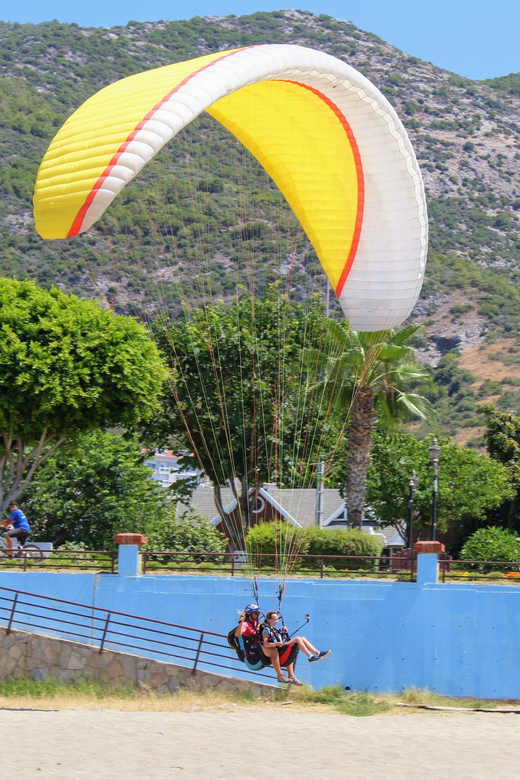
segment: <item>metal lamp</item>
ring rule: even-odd
[[[441,450],[441,446],[437,444],[437,439],[434,438],[433,443],[428,450],[428,455],[433,465],[434,472],[433,491],[432,519],[431,532],[431,540],[435,542],[436,534],[436,516],[437,504],[438,482],[438,467]]]
[[[409,506],[408,529],[408,541],[410,552],[413,547],[413,507],[414,493],[418,486],[419,482],[419,478],[416,473],[413,469],[412,474],[408,479],[409,491]]]

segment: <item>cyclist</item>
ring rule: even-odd
[[[27,519],[23,512],[19,508],[16,502],[12,501],[9,505],[10,513],[8,517],[0,523],[0,527],[6,529],[5,538],[6,545],[9,551],[7,554],[8,557],[12,557],[13,543],[13,539],[16,538],[22,548],[30,534],[31,529]]]

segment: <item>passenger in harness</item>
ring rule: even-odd
[[[279,614],[275,611],[269,611],[266,616],[265,622],[261,625],[259,631],[262,642],[262,647],[264,654],[268,656],[276,669],[275,659],[277,651],[282,664],[287,666],[287,669],[290,676],[289,681],[296,685],[302,684],[294,675],[294,668],[290,669],[289,664],[284,661],[288,652],[288,648],[299,648],[306,655],[310,663],[318,662],[323,660],[330,655],[331,650],[320,651],[312,645],[307,638],[298,636],[291,638],[285,626],[279,629],[275,626],[279,620]]]
[[[283,674],[281,666],[286,666],[290,677],[295,679],[294,674],[294,663],[298,650],[297,645],[293,645],[280,652],[276,649],[268,647],[270,654],[264,653],[265,647],[259,632],[259,625],[260,607],[256,604],[248,604],[240,615],[238,626],[228,633],[228,642],[235,651],[239,659],[252,671],[258,671],[265,667],[272,665],[277,675],[277,682],[287,684],[292,680]]]
[[[258,631],[258,626],[260,611],[259,605],[254,604],[248,604],[240,615],[237,627],[228,633],[228,642],[235,651],[238,657],[247,667],[253,671],[259,670],[271,664],[270,660],[264,655],[262,648]]]
[[[261,641],[263,653],[269,658],[277,674],[277,679],[279,683],[291,683],[298,686],[304,685],[295,677],[294,666],[299,648],[297,643],[290,643],[289,636],[286,628],[276,629],[276,623],[279,618],[277,612],[271,611],[267,613],[265,621],[259,626],[259,634]],[[286,666],[288,677],[284,677],[281,667]]]

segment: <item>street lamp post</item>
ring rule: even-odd
[[[408,479],[409,489],[409,506],[408,529],[408,544],[410,551],[410,556],[412,555],[413,543],[413,507],[414,493],[419,483],[419,478],[413,469],[412,474]]]
[[[324,480],[324,461],[320,460],[317,464],[317,484],[316,507],[315,514],[316,526],[321,528],[323,520],[323,502]]]
[[[431,534],[431,540],[435,542],[436,534],[436,522],[437,504],[438,482],[438,467],[441,448],[438,444],[436,438],[434,438],[433,443],[428,450],[428,454],[433,466],[434,471],[433,492],[432,517]]]

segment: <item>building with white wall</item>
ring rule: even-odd
[[[175,454],[169,450],[155,451],[153,458],[149,458],[144,462],[152,471],[152,479],[160,483],[162,487],[167,488],[179,480],[196,477],[198,485],[202,476],[202,471],[198,467],[194,456],[188,456],[193,458],[193,467],[187,468],[184,463],[181,466],[180,462],[185,456]]]

